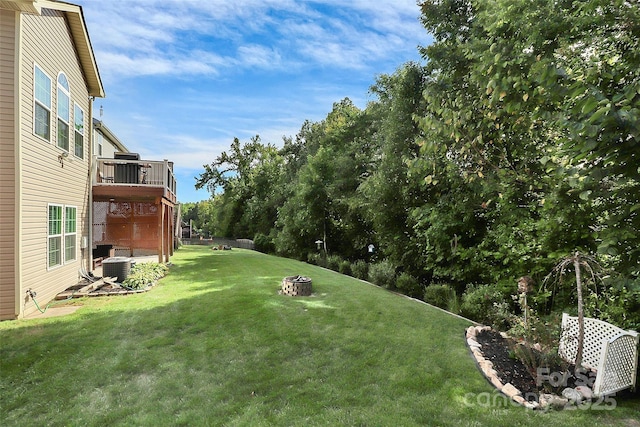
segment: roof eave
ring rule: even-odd
[[[129,150],[118,138],[102,121],[95,118],[93,118],[93,125],[94,129],[98,129],[106,136],[108,140],[115,144],[118,149],[123,152],[129,152]]]
[[[90,96],[104,98],[105,94],[94,53],[89,36],[85,21],[82,7],[77,5],[60,1],[50,0],[33,0],[33,3],[38,5],[40,9],[47,8],[57,10],[64,12],[69,23],[69,27],[77,50],[79,59],[87,81],[87,85]]]
[[[105,94],[84,18],[83,11],[81,6],[61,1],[51,0],[0,0],[0,9],[12,10],[18,12],[30,13],[34,14],[41,15],[43,8],[61,11],[66,15],[71,33],[86,80],[89,96],[105,98]]]
[[[41,14],[41,6],[37,0],[0,0],[0,9],[4,9],[19,12],[23,12],[35,14]]]

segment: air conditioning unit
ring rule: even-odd
[[[113,257],[105,259],[102,263],[103,273],[103,277],[116,277],[118,283],[122,283],[128,276],[130,272],[132,264],[132,259],[127,257]]]

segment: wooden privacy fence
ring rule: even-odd
[[[584,340],[582,362],[583,367],[596,371],[596,379],[592,390],[596,396],[607,395],[628,388],[635,388],[638,364],[638,352],[639,334],[633,330],[626,331],[601,320],[584,317]],[[575,363],[578,344],[578,336],[579,330],[578,319],[563,312],[562,325],[562,331],[559,346],[559,355],[571,363]]]

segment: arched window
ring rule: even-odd
[[[58,146],[66,151],[69,151],[69,139],[70,105],[70,93],[69,84],[65,74],[61,72],[58,76],[57,83],[57,115],[58,119],[57,136],[57,142]]]

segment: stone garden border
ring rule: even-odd
[[[518,404],[530,409],[545,410],[552,408],[561,409],[574,408],[578,405],[589,403],[594,397],[592,390],[586,386],[579,386],[575,388],[565,388],[561,396],[550,394],[542,393],[538,395],[538,401],[529,401],[524,397],[522,392],[510,383],[503,384],[493,366],[492,362],[484,357],[482,350],[482,346],[476,339],[477,334],[484,331],[493,329],[488,326],[469,326],[466,331],[466,339],[467,345],[478,367],[490,383],[500,392]],[[509,339],[508,335],[501,331],[502,338]],[[603,403],[599,401],[595,404]]]

